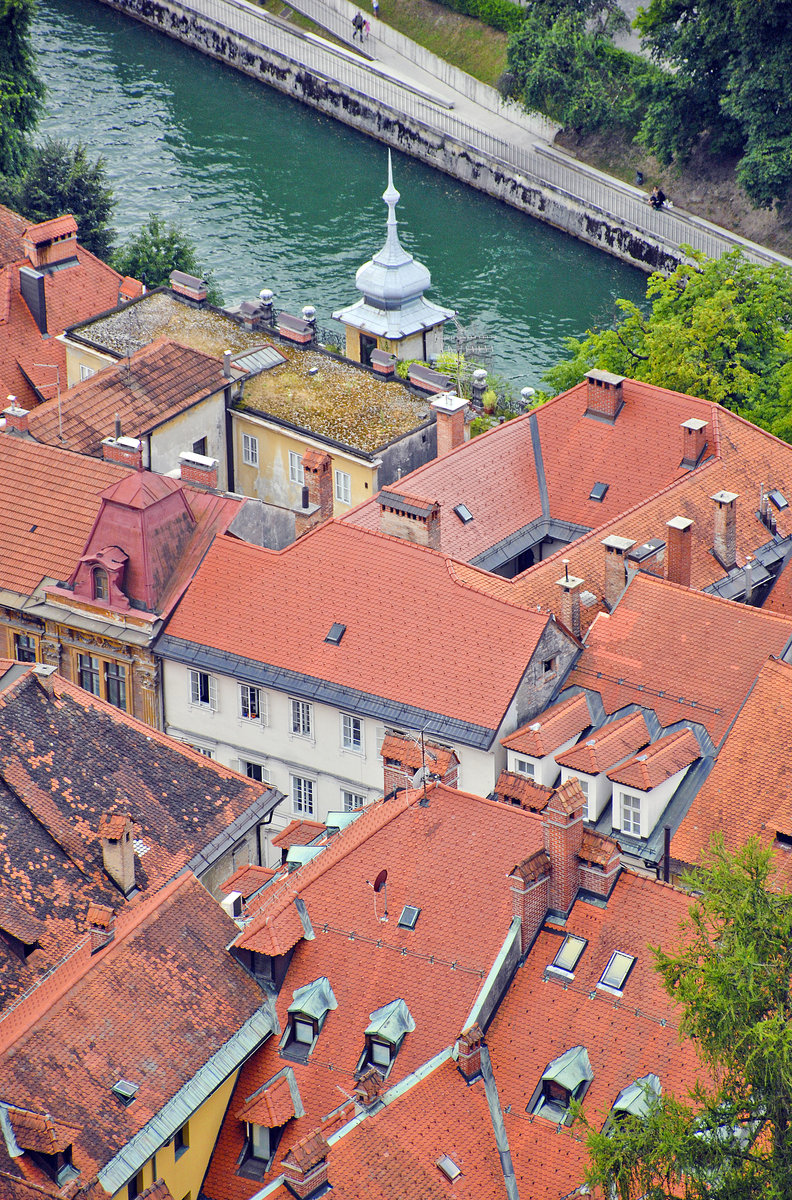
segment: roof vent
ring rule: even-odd
[[[461,1174],[461,1170],[451,1158],[447,1155],[443,1155],[436,1161],[436,1165],[450,1182],[454,1182]]]
[[[346,631],[346,626],[347,625],[335,622],[331,627],[325,639],[325,642],[335,645],[339,645]]]
[[[608,484],[600,482],[596,482],[590,492],[589,499],[599,502],[602,502],[609,488]]]
[[[535,722],[529,726],[529,729],[534,732],[540,731],[541,727],[541,722]]]
[[[460,503],[455,506],[453,510],[463,524],[469,524],[473,519],[473,515],[464,503]]]
[[[778,511],[782,511],[788,507],[788,502],[782,493],[777,488],[768,493],[768,498]]]
[[[121,1102],[127,1108],[134,1100],[140,1085],[122,1078],[115,1083],[112,1088],[112,1092]]]
[[[419,907],[409,905],[405,905],[397,923],[398,927],[409,929],[414,929],[421,911]]]

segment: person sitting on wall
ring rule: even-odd
[[[666,201],[666,197],[661,188],[657,185],[655,185],[649,198],[649,202],[653,209],[658,210],[662,209]]]

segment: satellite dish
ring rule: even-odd
[[[386,884],[388,874],[386,869],[382,869],[378,874],[373,885],[375,893],[378,893],[383,890]]]
[[[429,778],[429,774],[428,770],[425,766],[421,766],[411,777],[411,788],[417,788]]]

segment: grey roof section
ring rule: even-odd
[[[488,1046],[481,1045],[481,1069],[489,1111],[495,1137],[508,1200],[519,1200],[518,1185],[509,1147],[503,1112],[494,1076]]]
[[[622,1089],[613,1105],[612,1112],[626,1112],[638,1117],[645,1117],[661,1097],[662,1091],[660,1081],[657,1075],[650,1073]]]
[[[471,564],[486,570],[493,571],[509,562],[521,553],[539,543],[547,536],[568,543],[591,531],[588,527],[548,517],[541,517],[518,529],[471,560]]]
[[[415,1022],[404,999],[399,998],[370,1013],[370,1023],[365,1031],[366,1035],[378,1036],[394,1044],[398,1044],[406,1034],[414,1031],[416,1027]]]
[[[337,1008],[337,1001],[329,981],[327,977],[323,976],[293,991],[293,1000],[288,1008],[288,1012],[308,1015],[320,1021],[324,1018],[327,1012]]]
[[[156,642],[156,652],[163,657],[186,665],[225,675],[240,681],[274,689],[301,699],[307,699],[373,718],[384,723],[416,729],[474,748],[488,750],[499,730],[466,722],[460,719],[405,704],[290,670],[180,639],[166,633]]]
[[[241,1027],[158,1112],[130,1140],[99,1172],[98,1179],[108,1193],[113,1195],[140,1171],[158,1149],[174,1135],[206,1100],[277,1028],[270,1006],[264,1004]]]
[[[202,850],[198,852],[188,864],[188,868],[200,879],[201,875],[217,862],[220,857],[243,837],[248,830],[273,811],[287,797],[275,788],[267,788],[258,799],[211,840]]]
[[[539,429],[536,414],[532,413],[529,417],[529,424],[540,500],[543,518],[550,519],[548,488],[544,468]]]
[[[584,1046],[579,1045],[570,1049],[551,1062],[542,1074],[542,1080],[555,1082],[573,1093],[584,1081],[591,1082],[594,1076],[587,1050]]]
[[[395,490],[387,488],[382,488],[376,498],[381,507],[393,507],[412,516],[425,516],[431,512],[435,502],[429,501],[422,505],[416,505],[403,494]]]
[[[745,566],[732,569],[726,576],[703,589],[705,592],[735,601],[755,604],[762,603],[792,555],[792,534],[785,537],[776,534],[772,540],[757,549],[752,558]]]

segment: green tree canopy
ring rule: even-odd
[[[131,276],[144,282],[149,289],[168,285],[171,271],[179,270],[206,280],[209,284],[208,293],[209,303],[222,304],[222,295],[211,277],[211,273],[202,272],[198,264],[195,244],[183,230],[165,221],[155,213],[150,213],[147,221],[142,228],[118,249],[113,256],[113,266],[122,274]]]
[[[716,838],[701,868],[685,881],[696,893],[677,951],[654,950],[655,963],[666,991],[681,1007],[681,1033],[694,1041],[707,1076],[685,1100],[664,1096],[645,1117],[620,1117],[603,1130],[587,1127],[591,1165],[587,1183],[622,1200],[681,1198],[688,1200],[788,1200],[792,1193],[792,896],[768,890],[772,852],[753,841],[732,856]]]
[[[30,33],[34,6],[33,0],[0,0],[0,174],[14,176],[22,170],[27,149],[26,135],[35,128],[41,109],[45,88],[35,73]]]
[[[754,205],[767,207],[788,197],[792,181],[792,17],[789,0],[652,0],[636,21],[643,43],[659,63],[672,69],[655,78],[652,98],[639,139],[665,163],[676,157],[684,159],[705,131],[710,134],[710,147],[715,153],[732,152],[741,154],[737,177]]]
[[[693,262],[679,266],[668,276],[653,273],[647,284],[648,312],[630,301],[617,300],[618,317],[612,329],[589,332],[585,338],[568,340],[571,357],[550,370],[544,377],[556,393],[578,383],[591,368],[600,368],[722,404],[783,438],[792,442],[792,272],[788,268],[755,266],[735,250],[714,261],[687,249]]]
[[[111,251],[115,231],[108,225],[115,203],[112,191],[108,185],[105,163],[101,157],[92,162],[88,157],[86,148],[82,143],[72,144],[60,139],[48,138],[32,148],[23,174],[16,184],[11,199],[13,206],[32,222],[44,221],[70,212],[78,222],[78,239],[81,245],[101,258],[107,259]]]

